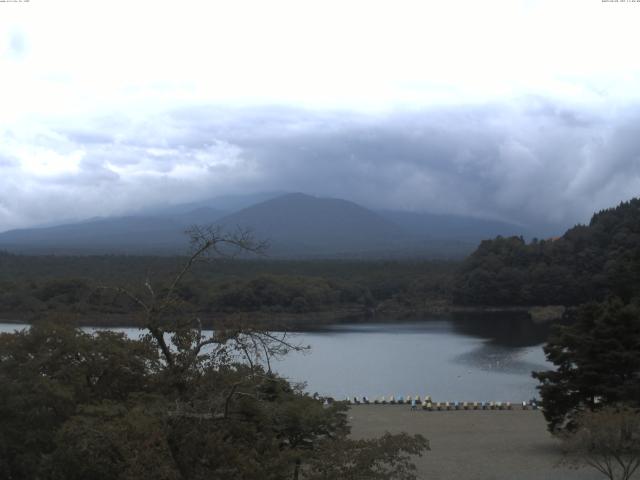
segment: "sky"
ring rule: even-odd
[[[640,194],[640,3],[594,0],[416,1],[304,1],[102,1],[32,0],[0,3],[0,231],[99,216],[119,215],[157,205],[190,202],[221,195],[276,191],[293,191],[348,199],[369,207],[470,215],[511,221],[549,232],[587,221],[593,211],[612,206]]]

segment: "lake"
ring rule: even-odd
[[[435,401],[503,401],[520,402],[538,396],[535,388],[537,383],[531,376],[531,371],[550,369],[541,349],[550,325],[534,323],[525,316],[493,313],[494,314],[445,316],[416,321],[338,324],[309,332],[289,334],[289,340],[312,347],[309,352],[294,352],[273,363],[273,369],[293,381],[307,381],[307,391],[342,399],[348,396],[366,396],[370,398],[381,396],[430,395]],[[134,329],[115,329],[135,338],[140,331]],[[0,324],[0,332],[13,331],[18,325]]]

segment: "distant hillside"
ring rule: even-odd
[[[281,195],[274,197],[275,193],[218,197],[198,203],[160,207],[142,214],[123,217],[90,219],[86,221],[50,227],[16,230],[0,233],[0,248],[12,252],[36,254],[86,254],[109,253],[146,254],[169,254],[184,253],[188,242],[183,230],[194,224],[219,224],[231,230],[239,227],[252,229],[257,239],[270,241],[268,255],[277,258],[435,258],[458,259],[470,254],[481,239],[499,234],[528,234],[520,227],[504,223],[465,217],[389,211],[378,213],[346,200],[315,197],[299,193]],[[253,201],[257,202],[233,212],[228,211]]]
[[[635,198],[616,207],[595,213],[588,226],[579,225],[569,230],[560,238],[532,242],[528,244],[520,237],[503,238],[483,241],[477,249],[463,264],[455,282],[454,301],[460,304],[505,305],[544,305],[554,304],[575,305],[591,300],[600,300],[610,294],[619,296],[626,300],[640,294],[640,199]]]
[[[0,234],[0,249],[24,253],[45,254],[88,254],[99,253],[172,254],[186,249],[187,241],[184,231],[193,224],[210,223],[214,222],[224,213],[208,208],[200,208],[178,216],[158,217],[137,216],[110,218],[96,218],[77,223],[40,228],[12,230]]]
[[[270,242],[269,254],[280,255],[364,254],[379,251],[391,251],[404,248],[418,241],[396,224],[369,210],[349,201],[327,198],[318,198],[302,194],[297,193],[285,195],[263,202],[222,218],[219,223],[228,228],[250,228],[257,238],[266,239]]]

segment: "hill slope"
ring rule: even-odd
[[[184,232],[190,226],[197,223],[215,222],[223,213],[212,209],[201,208],[178,216],[164,217],[136,216],[109,218],[96,218],[77,223],[40,228],[13,230],[0,234],[0,248],[23,253],[50,254],[67,254],[124,253],[171,254],[184,250],[188,242]]]
[[[545,305],[554,304],[575,305],[591,300],[600,300],[611,294],[619,296],[626,300],[640,294],[640,198],[635,198],[616,207],[594,214],[588,226],[580,225],[568,230],[561,238],[525,243],[522,238],[515,237],[507,238],[500,237],[482,242],[478,248],[464,263],[457,277],[454,293],[454,302],[462,304],[506,305]]]
[[[357,254],[406,248],[417,241],[397,225],[369,210],[349,201],[329,198],[318,198],[298,193],[281,196],[252,206],[222,218],[219,223],[230,229],[237,228],[250,228],[257,238],[267,239],[271,244],[270,253],[274,255],[290,255]]]
[[[519,226],[468,217],[389,211],[377,213],[349,201],[330,198],[319,198],[299,193],[274,196],[274,192],[252,195],[222,197],[202,202],[154,209],[134,216],[93,219],[81,222],[44,228],[33,228],[0,233],[0,248],[12,252],[38,254],[93,254],[97,253],[174,254],[184,252],[188,243],[183,231],[191,225],[218,223],[232,230],[238,227],[252,229],[257,239],[270,241],[269,255],[274,257],[393,258],[404,257],[461,258],[471,253],[481,239],[499,234],[526,234]],[[226,207],[238,207],[254,200],[259,202],[232,213],[202,205],[213,202]]]

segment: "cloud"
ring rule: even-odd
[[[151,121],[141,123],[111,122],[111,127],[106,127],[102,119],[86,121],[82,131],[64,125],[57,129],[40,125],[23,125],[0,133],[0,230],[98,216],[123,214],[159,204],[176,203],[214,195],[220,187],[242,188],[241,178],[251,178],[251,163],[240,156],[238,147],[208,135],[207,141],[194,143],[185,133],[174,129],[172,123]]]
[[[171,109],[146,118],[135,118],[124,115],[86,119],[80,129],[76,122],[19,126],[3,132],[0,144],[0,229],[101,215],[120,214],[159,204],[186,202],[226,194],[274,190],[303,192],[350,199],[371,207],[462,214],[502,219],[526,224],[545,232],[588,220],[592,211],[610,206],[640,193],[640,107],[597,109],[555,103],[539,98],[524,98],[518,102],[368,114],[345,111],[317,111],[283,107],[228,108],[205,106]]]
[[[176,203],[230,193],[271,190],[298,191],[348,198],[377,208],[399,208],[486,216],[529,224],[548,230],[587,220],[592,211],[638,194],[640,70],[633,59],[638,44],[637,13],[616,4],[575,0],[564,2],[419,2],[324,2],[310,9],[293,0],[252,4],[250,17],[245,2],[192,2],[188,5],[142,1],[127,6],[127,16],[110,3],[72,2],[73,16],[60,17],[60,2],[32,2],[27,9],[7,9],[0,18],[0,230],[98,215],[118,214],[160,203]]]
[[[564,226],[587,219],[593,210],[611,205],[638,193],[638,154],[640,143],[632,131],[640,113],[637,107],[614,113],[573,109],[566,105],[554,106],[538,99],[528,99],[518,104],[449,108],[399,113],[375,117],[341,113],[304,116],[299,112],[285,114],[276,113],[273,122],[265,119],[266,112],[250,115],[244,124],[254,133],[249,137],[233,121],[227,131],[244,152],[256,161],[267,184],[274,189],[294,189],[345,197],[380,208],[401,208],[494,217],[543,227]],[[255,130],[255,123],[264,124],[265,128]],[[216,130],[216,122],[210,122],[210,129]],[[274,133],[269,126],[279,125]]]
[[[26,55],[28,50],[27,46],[27,42],[26,35],[21,30],[17,29],[11,29],[13,30],[9,33],[7,45],[7,54],[10,59],[15,60],[19,60],[23,59]]]

